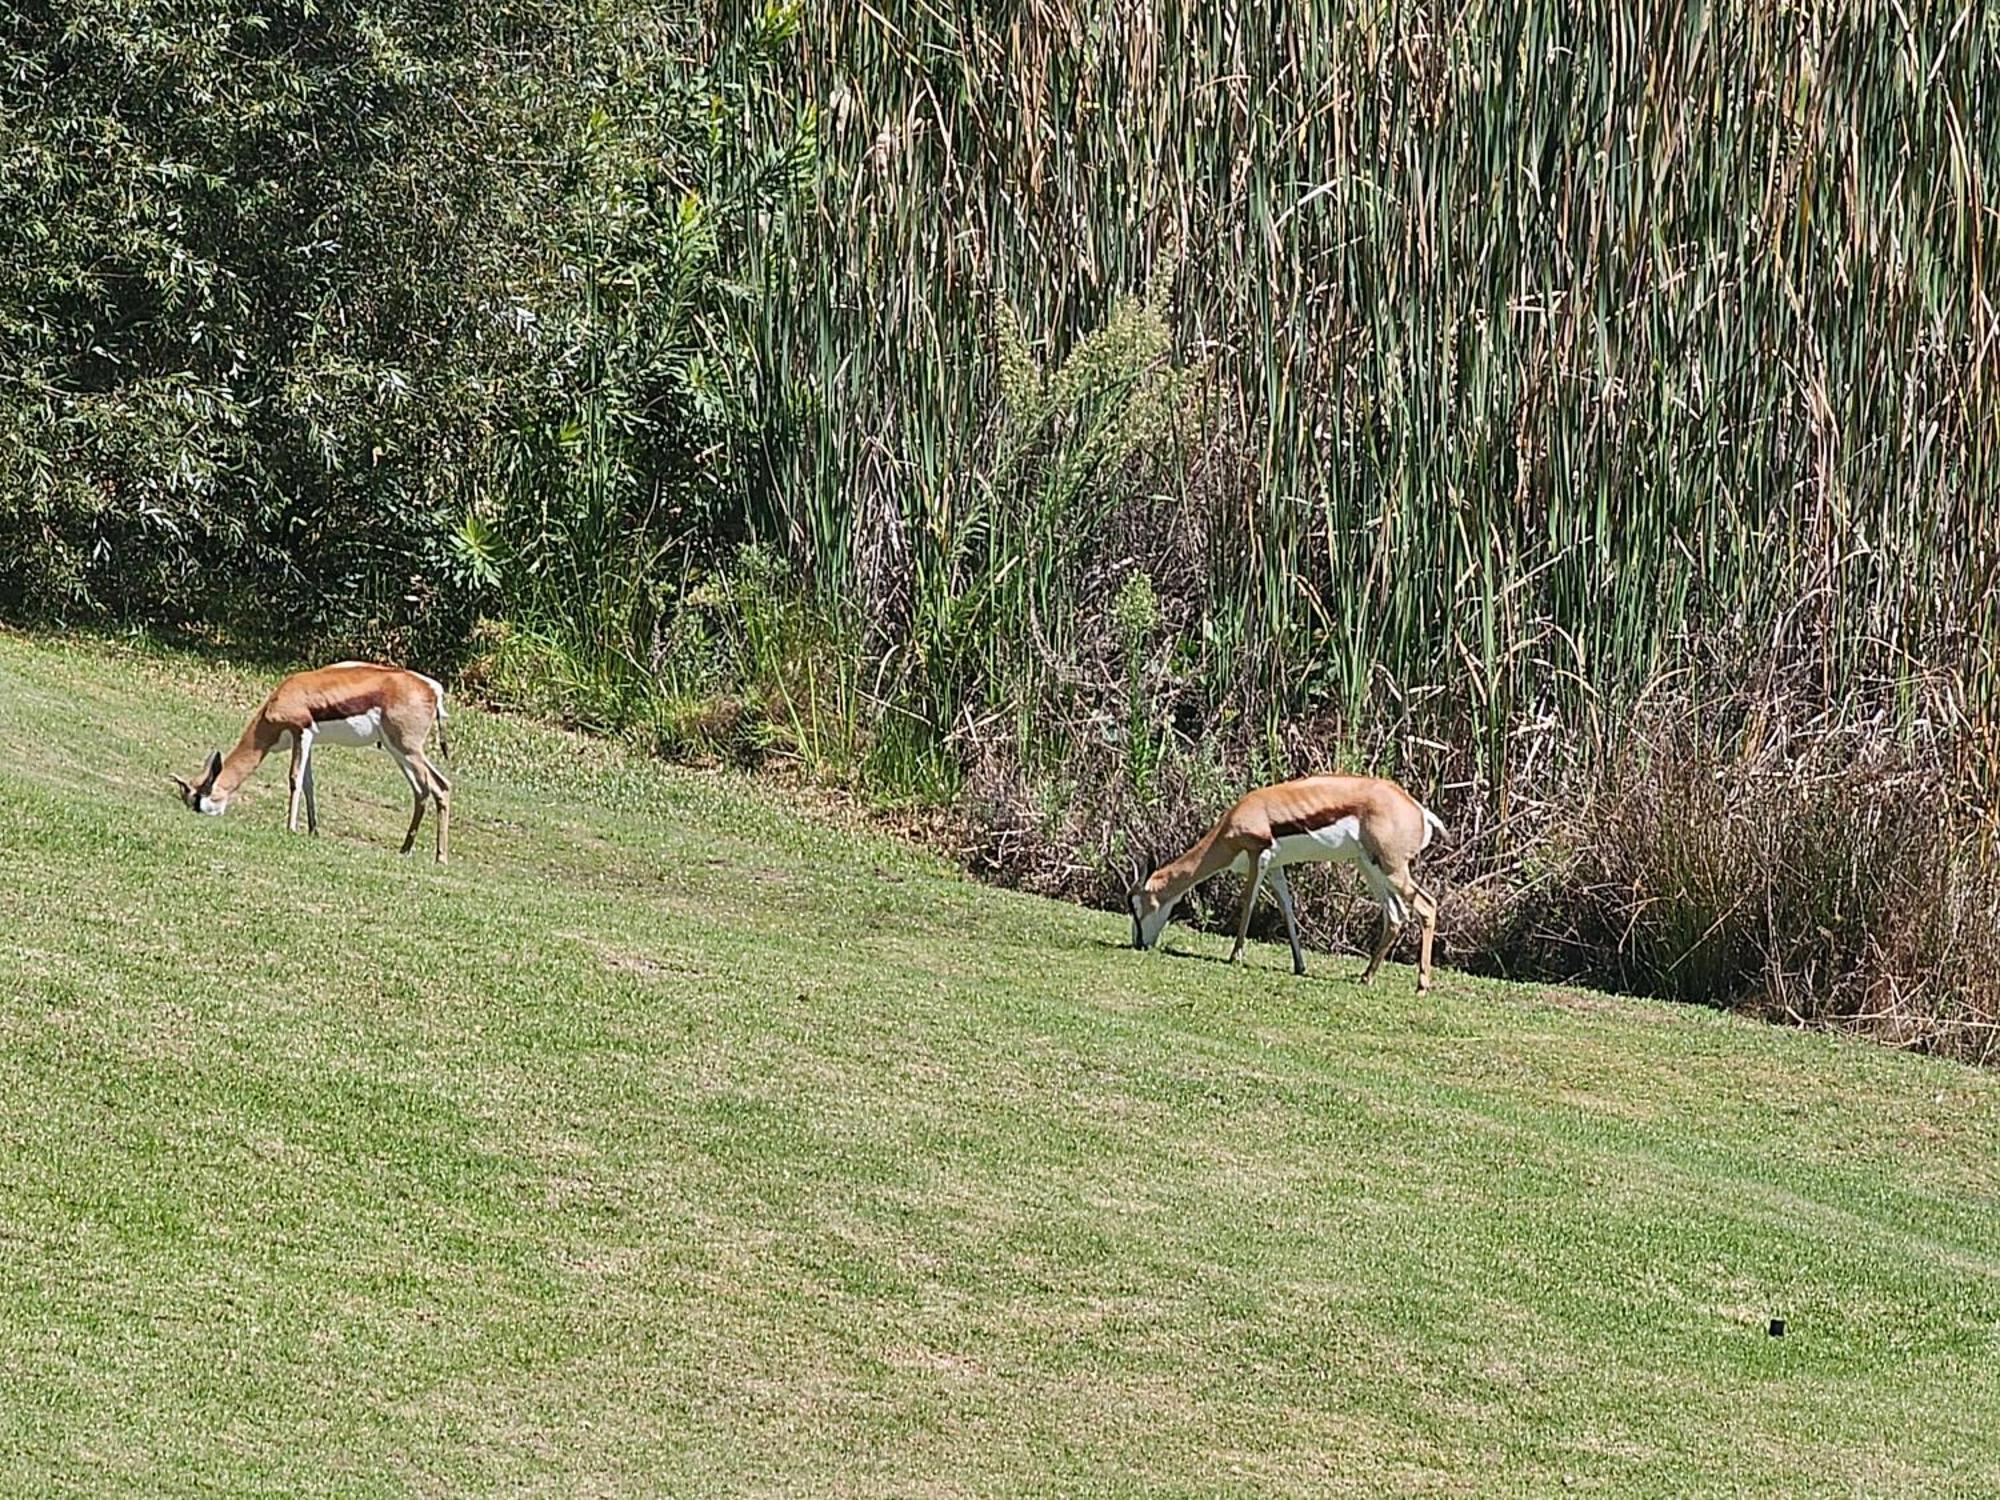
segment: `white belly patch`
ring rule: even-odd
[[[1314,831],[1281,837],[1274,842],[1274,862],[1281,865],[1309,862],[1363,862],[1367,857],[1361,841],[1358,818],[1350,815]]]
[[[314,739],[320,743],[339,746],[368,747],[376,744],[381,736],[382,711],[378,708],[342,718],[314,722]]]

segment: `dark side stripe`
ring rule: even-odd
[[[312,708],[312,715],[315,723],[349,718],[365,714],[376,708],[385,706],[379,695],[371,693],[357,693],[346,697],[329,699],[315,703]]]
[[[1306,835],[1319,831],[1346,817],[1360,815],[1361,809],[1355,805],[1342,805],[1331,808],[1323,808],[1301,817],[1272,821],[1271,832],[1274,839]]]

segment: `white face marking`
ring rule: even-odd
[[[1311,862],[1366,862],[1366,854],[1361,842],[1359,821],[1356,816],[1350,815],[1312,832],[1286,836],[1275,841],[1275,861],[1281,865]]]
[[[367,747],[376,744],[380,737],[382,710],[378,707],[356,715],[315,722],[312,733],[315,742],[347,747]]]
[[[222,801],[215,801],[205,794],[200,794],[197,809],[201,814],[211,816],[221,816],[226,807],[226,799]]]
[[[1135,908],[1134,914],[1138,924],[1141,948],[1149,949],[1156,945],[1171,916],[1174,901],[1164,903],[1148,915],[1140,916]]]

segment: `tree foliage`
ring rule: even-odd
[[[766,66],[789,42],[794,15],[775,10],[725,54],[704,49],[702,20],[686,6],[511,0],[474,8],[407,0],[327,5],[226,0],[84,0],[14,7],[0,21],[8,70],[0,91],[0,335],[0,607],[16,614],[198,619],[282,609],[289,629],[420,631],[435,643],[458,635],[483,593],[547,568],[584,526],[620,534],[692,495],[729,497],[742,370],[727,331],[754,279],[724,262],[738,223],[782,194],[810,152],[810,120],[769,104]]]

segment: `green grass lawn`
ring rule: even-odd
[[[1360,989],[1353,957],[1317,955],[1308,981],[1268,946],[1225,968],[1226,941],[1172,929],[1166,953],[1128,952],[1125,919],[984,889],[893,841],[791,810],[782,795],[736,776],[686,773],[462,706],[453,714],[454,864],[397,857],[408,794],[385,756],[334,750],[317,757],[322,837],[285,834],[282,759],[270,762],[220,821],[186,814],[165,779],[231,739],[271,679],[165,656],[0,637],[0,1494],[539,1493],[562,1495],[2000,1494],[2000,1077],[1684,1008],[1443,975],[1422,1000],[1403,967]]]

